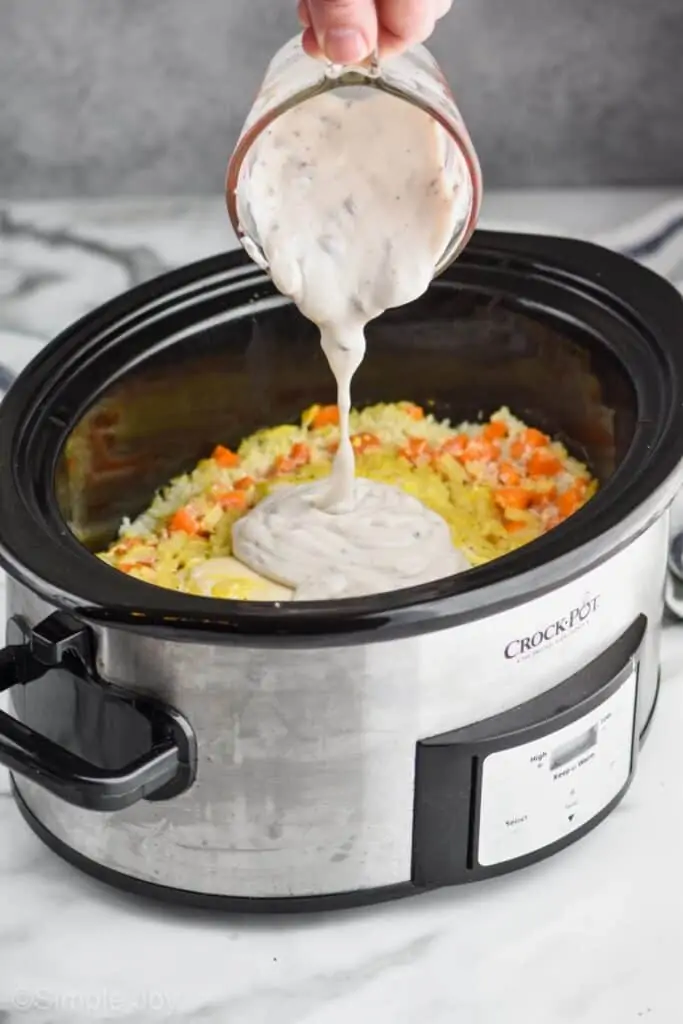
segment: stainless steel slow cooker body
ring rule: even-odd
[[[639,680],[634,730],[643,736],[655,706],[668,541],[668,508],[680,484],[683,431],[683,303],[670,285],[626,259],[579,242],[479,232],[461,259],[414,306],[388,314],[370,327],[368,357],[354,385],[355,402],[415,399],[459,420],[507,404],[522,417],[560,434],[602,479],[600,494],[565,525],[511,556],[456,578],[374,599],[276,606],[193,599],[139,583],[108,568],[91,554],[172,475],[192,465],[216,441],[230,443],[261,425],[290,420],[312,401],[333,400],[333,385],[313,330],[240,253],[216,258],[155,280],[86,317],[49,346],[23,373],[0,408],[0,559],[9,572],[7,646],[0,658],[0,688],[10,688],[15,717],[0,714],[0,762],[11,768],[18,804],[34,829],[59,853],[110,882],[173,899],[258,909],[294,909],[368,901],[511,869],[473,865],[469,846],[457,873],[430,874],[421,845],[433,845],[435,826],[419,816],[416,749],[425,740],[526,707],[570,684],[638,631]],[[565,838],[582,836],[597,818]]]

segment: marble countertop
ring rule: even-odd
[[[683,625],[665,630],[660,706],[633,785],[624,802],[594,833],[547,862],[501,879],[380,907],[320,916],[280,919],[222,917],[159,907],[113,892],[80,875],[45,849],[22,822],[9,794],[7,774],[0,772],[0,1024],[72,1024],[122,1020],[136,1024],[346,1024],[350,1020],[396,1024],[600,1024],[679,1024],[683,1016],[683,884],[683,780],[679,759],[683,721]],[[220,200],[170,200],[0,205],[0,391],[44,343],[82,313],[124,289],[166,269],[233,246]],[[495,193],[487,197],[482,225],[580,236],[624,249],[683,287],[683,191]]]

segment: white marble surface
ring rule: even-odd
[[[107,890],[57,860],[25,827],[9,796],[6,773],[0,771],[0,1024],[83,1024],[90,1021],[166,1022],[209,1024],[346,1024],[350,1020],[392,1024],[574,1024],[679,1024],[683,1017],[683,885],[683,778],[679,759],[683,718],[683,626],[666,631],[660,708],[633,787],[620,808],[589,837],[546,863],[496,881],[377,908],[296,919],[237,919],[155,907]],[[162,200],[75,204],[0,204],[0,365],[17,371],[46,340],[81,313],[150,274],[224,249],[232,243],[220,202]],[[495,193],[486,200],[484,224],[576,235],[627,248],[683,217],[683,193]],[[683,286],[683,247],[664,232],[648,263]]]

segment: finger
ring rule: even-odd
[[[452,6],[452,0],[434,0],[435,4],[435,20],[437,21],[444,17],[450,10]]]
[[[305,28],[309,28],[311,24],[310,14],[307,3],[307,0],[299,0],[297,8],[297,14],[300,24]]]
[[[306,28],[302,37],[302,46],[305,52],[308,56],[320,59],[323,55],[312,28]]]
[[[318,45],[327,58],[334,63],[343,64],[355,63],[364,60],[376,48],[378,31],[377,14],[374,0],[307,0],[312,26]]]
[[[379,23],[382,30],[400,42],[404,48],[425,41],[433,32],[436,19],[436,4],[431,0],[427,2],[416,2],[416,0],[377,0],[377,7]]]

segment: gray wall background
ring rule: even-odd
[[[0,196],[19,197],[221,193],[225,162],[272,51],[297,30],[293,0],[0,0]],[[431,43],[453,86],[482,160],[488,186],[677,184],[683,181],[683,0],[455,0],[454,9]]]

